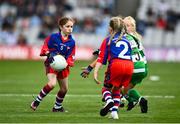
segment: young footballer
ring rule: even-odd
[[[112,17],[109,23],[109,28],[110,36],[106,38],[105,39],[102,43],[100,49],[100,53],[97,60],[94,70],[94,80],[99,84],[101,83],[98,79],[98,72],[100,68],[102,65],[107,63],[108,60],[108,65],[107,70],[105,74],[104,85],[102,89],[102,95],[106,103],[104,107],[100,110],[100,115],[103,116],[107,115],[107,114],[111,108],[111,115],[113,119],[118,119],[118,110],[120,99],[120,88],[123,87],[127,87],[131,79],[133,71],[133,64],[131,56],[131,47],[128,41],[124,35],[125,29],[124,30],[125,27],[123,21],[120,17]]]
[[[138,103],[139,103],[141,110],[142,113],[147,113],[148,109],[148,105],[147,101],[144,97],[140,96],[139,92],[136,90],[131,88],[135,87],[135,85],[141,83],[143,79],[147,76],[147,63],[145,55],[143,49],[144,49],[141,42],[139,41],[143,38],[136,32],[136,23],[134,19],[130,16],[126,17],[123,20],[126,27],[126,35],[125,35],[129,42],[130,42],[132,50],[132,56],[134,64],[134,66],[133,75],[130,83],[127,88],[129,89],[128,93],[125,95],[127,100],[129,101],[127,110],[129,111],[130,110]],[[82,68],[83,72],[82,70],[81,76],[85,78],[86,78],[94,67],[97,60],[95,60],[86,68]],[[98,50],[93,53],[93,54],[98,55],[100,51]],[[112,91],[113,93],[113,90]]]
[[[70,18],[66,17],[61,17],[58,22],[59,32],[55,33],[53,33],[45,39],[44,45],[42,47],[41,51],[40,56],[47,56],[47,58],[44,63],[48,80],[47,84],[42,88],[40,92],[32,103],[30,107],[34,110],[36,110],[39,105],[42,101],[45,96],[52,91],[58,81],[59,89],[59,90],[56,97],[55,103],[52,110],[54,112],[65,112],[65,111],[62,105],[63,101],[68,90],[68,78],[70,71],[69,67],[71,67],[74,65],[75,47],[75,42],[71,34],[73,30],[74,21]],[[56,71],[52,68],[51,68],[50,64],[53,60],[53,56],[57,55],[58,54],[64,56],[68,64],[66,68],[60,71]]]
[[[125,24],[127,33],[126,36],[131,45],[132,51],[132,59],[134,63],[134,67],[133,74],[130,84],[128,86],[128,93],[129,94],[125,95],[127,100],[129,101],[127,110],[131,110],[137,103],[139,103],[141,110],[142,113],[147,113],[148,109],[148,102],[145,98],[141,96],[137,90],[133,89],[136,85],[136,84],[140,84],[142,81],[147,75],[147,61],[145,55],[143,46],[141,42],[142,38],[141,35],[136,32],[136,23],[134,19],[130,16],[123,18],[124,24]]]

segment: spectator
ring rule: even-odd
[[[162,17],[164,16],[158,15],[158,17],[156,23],[156,27],[161,29],[165,29],[167,24],[166,20]]]
[[[171,9],[170,8],[167,12],[167,23],[166,30],[170,31],[174,31],[177,23],[178,22],[178,18],[176,13]]]
[[[20,34],[17,41],[17,45],[24,46],[28,45],[27,44],[27,40],[26,37],[22,34]]]
[[[10,24],[9,22],[5,20],[2,25],[2,31],[0,31],[0,42],[7,45],[11,45],[11,46],[16,44],[17,40],[17,37],[15,33],[14,32],[14,25]]]
[[[146,13],[147,18],[146,22],[148,24],[146,25],[150,27],[154,26],[155,22],[155,14],[152,8],[153,7],[148,7],[148,9]]]

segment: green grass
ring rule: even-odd
[[[138,105],[131,111],[127,112],[126,108],[122,108],[119,113],[120,120],[113,120],[106,117],[100,117],[99,111],[102,106],[101,97],[101,89],[102,85],[97,85],[93,80],[92,73],[87,80],[80,77],[81,67],[88,65],[89,62],[81,61],[77,61],[75,65],[77,65],[71,69],[71,74],[69,78],[69,90],[67,95],[65,98],[63,105],[70,112],[64,113],[52,113],[51,110],[54,104],[55,100],[55,95],[58,90],[58,84],[56,87],[43,101],[35,112],[30,109],[30,104],[33,100],[32,95],[37,95],[42,87],[46,84],[47,80],[45,73],[44,67],[42,61],[0,61],[0,123],[57,123],[166,123],[171,123],[173,122],[180,123],[180,89],[179,91],[180,83],[180,77],[179,73],[180,67],[180,63],[166,63],[162,62],[158,63],[149,63],[149,73],[148,77],[144,80],[142,84],[136,87],[142,95],[147,96],[149,103],[149,110],[147,114],[140,113],[140,109]],[[160,80],[156,81],[151,81],[149,77],[153,75],[160,76]],[[101,71],[99,75],[100,80],[103,81],[105,66]],[[164,98],[164,96],[173,96],[176,98]],[[162,98],[157,98],[152,96],[162,96]]]

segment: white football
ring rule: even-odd
[[[67,67],[67,63],[65,58],[61,55],[57,55],[52,58],[54,59],[52,63],[50,63],[50,65],[54,70],[59,71],[63,70],[64,69]]]

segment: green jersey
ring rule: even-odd
[[[134,64],[133,76],[132,77],[131,83],[133,83],[135,85],[139,83],[141,83],[142,79],[146,77],[147,75],[147,61],[145,55],[143,51],[144,49],[142,44],[137,38],[130,34],[127,34],[126,37],[130,43],[132,51],[131,56],[132,54],[132,60]]]

